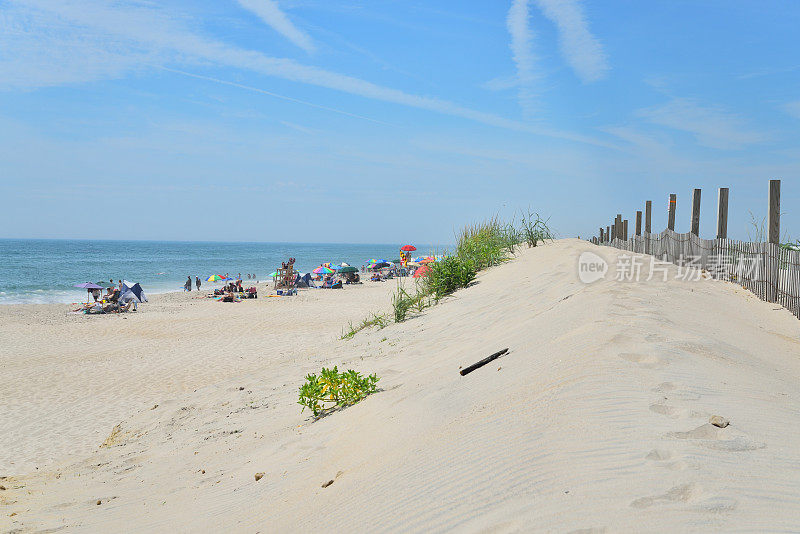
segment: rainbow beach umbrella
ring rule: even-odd
[[[215,274],[213,275],[212,275],[205,280],[208,282],[215,282],[219,281],[224,280],[227,278],[221,275]]]
[[[323,265],[313,270],[314,275],[315,274],[332,274],[335,272],[334,271],[327,267]]]

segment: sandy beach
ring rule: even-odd
[[[0,531],[252,532],[329,531],[605,532],[796,531],[800,529],[800,322],[784,309],[762,301],[734,284],[709,280],[580,283],[576,265],[581,251],[592,251],[611,261],[622,252],[572,239],[520,251],[511,262],[480,272],[476,282],[406,322],[362,331],[350,340],[339,340],[343,328],[373,312],[388,311],[395,283],[368,283],[339,290],[307,290],[292,298],[265,298],[230,305],[197,298],[197,293],[159,295],[134,314],[92,317],[68,315],[66,305],[0,306],[0,366],[3,370],[0,421]],[[306,374],[326,365],[378,374],[380,390],[360,403],[314,422],[297,404],[297,390]],[[506,346],[508,354],[462,378],[458,370]],[[708,423],[713,415],[731,421],[724,429]]]

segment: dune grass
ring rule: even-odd
[[[481,270],[503,263],[514,255],[519,246],[525,244],[531,248],[555,237],[547,221],[538,214],[529,210],[521,213],[519,223],[514,219],[507,222],[496,216],[485,221],[464,226],[457,235],[457,242],[454,252],[429,265],[429,271],[425,276],[415,281],[413,290],[406,288],[399,280],[396,290],[392,296],[392,308],[391,319],[398,323],[405,321],[411,312],[419,313],[457,290],[468,286]],[[343,334],[341,339],[350,339],[358,332],[370,326],[384,328],[391,317],[374,315],[357,326],[350,324],[349,331]]]

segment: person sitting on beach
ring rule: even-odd
[[[101,292],[100,289],[92,289],[91,292],[91,293],[95,303],[96,302],[100,299],[101,296]]]
[[[116,303],[119,299],[120,294],[121,294],[119,289],[115,287],[111,288],[109,288],[109,293],[106,297],[106,300],[110,303]]]

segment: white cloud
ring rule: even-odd
[[[526,111],[531,111],[534,95],[533,87],[538,78],[535,68],[536,60],[532,47],[533,33],[529,25],[529,0],[514,0],[507,14],[506,23],[508,31],[511,37],[510,47],[516,67],[520,103]]]
[[[720,149],[737,149],[747,145],[758,143],[766,140],[764,135],[749,128],[743,119],[718,107],[703,106],[692,99],[676,98],[663,105],[644,109],[639,111],[639,115],[647,119],[652,123],[692,134],[700,145]]]
[[[787,103],[784,107],[785,111],[794,117],[800,119],[800,100],[796,101]]]
[[[0,73],[0,89],[28,89],[120,77],[135,71],[144,72],[162,68],[225,66],[335,90],[376,100],[449,115],[496,127],[591,144],[604,145],[595,139],[580,135],[548,129],[465,107],[443,99],[412,94],[347,75],[237,47],[204,36],[192,29],[193,20],[178,15],[150,2],[99,0],[7,0],[0,29],[12,31],[0,31]]]
[[[315,46],[309,35],[297,28],[280,8],[275,0],[238,0],[238,3],[244,8],[254,13],[264,22],[297,46],[309,53],[315,52]]]
[[[583,82],[592,82],[603,78],[609,69],[606,56],[600,43],[591,33],[581,5],[580,0],[536,0],[539,7],[547,18],[554,22],[558,28],[561,52],[567,62]]]

